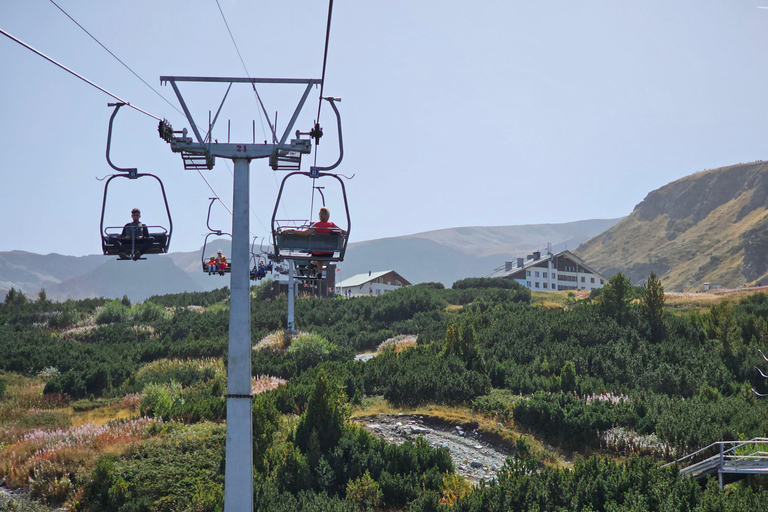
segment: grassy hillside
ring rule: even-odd
[[[680,291],[698,289],[705,281],[732,288],[768,280],[768,237],[764,229],[768,220],[768,163],[758,162],[727,167],[694,174],[653,191],[625,218],[604,233],[579,246],[577,254],[608,276],[621,271],[636,284],[644,282],[650,272],[655,272],[662,280],[667,289]]]

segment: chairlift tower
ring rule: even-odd
[[[311,153],[311,140],[301,138],[297,130],[297,138],[289,141],[289,135],[313,86],[322,84],[321,79],[241,78],[160,76],[161,84],[170,83],[183,109],[195,138],[188,136],[187,130],[175,131],[165,120],[161,121],[158,129],[160,136],[170,144],[173,152],[181,153],[185,169],[198,170],[213,168],[216,157],[229,159],[234,162],[232,241],[231,261],[239,263],[230,270],[230,316],[228,352],[227,419],[225,482],[225,512],[251,512],[253,508],[253,484],[251,386],[250,296],[249,255],[249,173],[251,159],[269,158],[272,170],[299,169],[302,155]],[[232,85],[237,83],[254,84],[291,84],[306,85],[305,90],[280,139],[272,128],[272,143],[257,144],[253,142],[224,143],[212,142],[212,130]],[[228,88],[213,120],[209,120],[207,135],[201,134],[177,86],[181,82],[229,83]]]

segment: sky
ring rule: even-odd
[[[768,2],[696,0],[480,0],[473,2],[446,0],[334,1],[323,94],[340,98],[345,156],[337,171],[345,176],[353,242],[455,227],[556,223],[626,216],[650,191],[698,171],[763,159],[768,155],[768,8]],[[160,85],[159,76],[321,78],[328,7],[327,1],[191,0],[186,2],[67,0],[6,0],[0,2],[0,28],[109,92],[156,117],[168,119],[175,129],[190,128],[170,85]],[[113,180],[104,204],[104,177],[113,173],[104,156],[112,98],[0,34],[0,137],[4,150],[0,159],[0,251],[20,250],[80,256],[99,253],[102,205],[107,227],[129,223],[131,207],[141,207],[143,223],[170,228],[157,180]],[[158,137],[156,119],[124,106],[116,116],[112,146],[112,163],[157,175],[163,182],[172,217],[172,251],[199,251],[207,232],[209,197],[220,197],[211,209],[210,228],[231,232],[233,162],[218,158],[212,171],[184,170],[180,156]],[[268,124],[250,87],[236,84],[227,99],[212,134],[218,142],[251,143],[270,138]],[[250,232],[257,237],[267,237],[280,183],[287,172],[273,172],[265,160],[253,160],[250,167]],[[279,218],[307,219],[322,201],[307,178],[292,178],[286,186],[292,191],[278,204]],[[264,107],[281,132],[303,92],[302,87],[266,85],[257,88]],[[209,111],[216,113],[226,88],[218,84],[186,84],[180,88],[198,126],[207,127]],[[305,156],[302,168],[333,163],[338,154],[334,115],[326,103],[319,118],[325,132],[316,155]],[[322,189],[336,223],[345,225],[343,199],[338,182],[327,182]],[[310,131],[317,114],[319,90],[313,90],[293,130]],[[127,66],[120,63],[58,8],[57,4]]]

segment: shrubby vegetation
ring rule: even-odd
[[[768,430],[768,403],[757,399],[751,390],[768,391],[755,366],[765,367],[759,353],[768,334],[768,296],[761,294],[699,312],[675,315],[666,310],[660,282],[652,275],[644,288],[636,289],[620,273],[594,298],[572,302],[563,310],[531,305],[530,291],[503,279],[466,279],[447,289],[436,283],[413,286],[380,296],[345,300],[301,298],[295,305],[299,328],[310,333],[279,349],[266,348],[252,353],[252,374],[286,378],[287,384],[256,396],[253,400],[255,500],[265,510],[363,510],[367,509],[448,510],[758,510],[767,493],[743,484],[726,493],[711,485],[703,489],[670,470],[659,470],[656,459],[636,456],[621,464],[599,457],[577,460],[572,470],[548,468],[522,443],[494,481],[471,492],[463,491],[447,453],[418,440],[395,447],[349,422],[350,408],[369,396],[381,396],[396,408],[425,405],[470,406],[473,411],[525,430],[566,452],[606,449],[605,432],[650,437],[673,448],[657,454],[687,453],[718,440],[764,436]],[[222,502],[226,373],[229,292],[226,288],[212,292],[154,297],[141,304],[99,299],[53,303],[42,294],[35,301],[12,289],[0,307],[0,370],[44,379],[44,396],[23,410],[38,409],[33,415],[10,416],[0,422],[0,450],[16,450],[23,421],[44,433],[63,422],[52,405],[82,398],[75,410],[89,411],[134,395],[137,413],[148,417],[144,432],[131,434],[126,446],[98,459],[93,453],[62,456],[51,467],[22,466],[34,474],[40,499],[54,506],[79,495],[77,510],[221,510]],[[253,343],[285,326],[287,301],[261,285],[253,289],[251,329]],[[375,349],[385,340],[402,335],[418,335],[417,346],[399,351],[388,349],[366,363],[353,360],[355,352]],[[13,389],[0,375],[0,405]],[[26,485],[23,473],[12,485]],[[69,471],[76,460],[83,470]]]

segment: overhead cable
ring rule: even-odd
[[[331,26],[332,14],[333,0],[329,0],[329,4],[327,24],[323,61],[321,80],[320,89],[320,95],[316,122],[319,123],[320,117],[320,113],[322,104],[323,96],[323,91],[325,79],[326,67],[329,43],[330,30]]]
[[[236,51],[248,78],[251,78],[233,35],[222,9],[218,0],[216,2],[223,20],[227,29]],[[259,95],[254,83],[251,83],[252,87],[272,133],[273,143],[276,142],[277,137],[276,132],[269,119],[269,116]],[[260,115],[260,121],[262,125],[262,131],[263,129],[263,122]]]
[[[213,188],[204,176],[200,170],[197,171],[197,172],[209,188],[216,198],[220,201],[222,205],[227,211],[230,215],[233,215],[231,211],[221,199]]]
[[[113,57],[156,94],[178,112],[184,116],[184,113],[154,88],[111,51],[94,36],[53,0],[50,0],[54,5],[74,23],[80,28]]]
[[[122,103],[160,122],[161,118],[147,112],[133,105],[129,102],[113,94],[65,66],[15,37],[4,30],[0,28],[0,33],[40,56],[78,78]]]
[[[251,79],[249,72],[240,52],[237,44],[218,0],[216,0],[217,5],[221,15],[229,34],[238,55],[247,77]],[[271,131],[273,144],[277,142],[276,128],[271,123],[266,110],[254,83],[251,83],[253,90],[260,105]],[[256,218],[263,227],[267,229],[261,220],[256,214],[251,206],[251,210]],[[264,132],[263,121],[261,114],[259,111],[260,122],[262,127],[262,131]],[[276,188],[279,188],[276,176],[273,172]],[[284,212],[288,217],[287,208],[283,205]],[[232,174],[231,168],[229,173]]]

